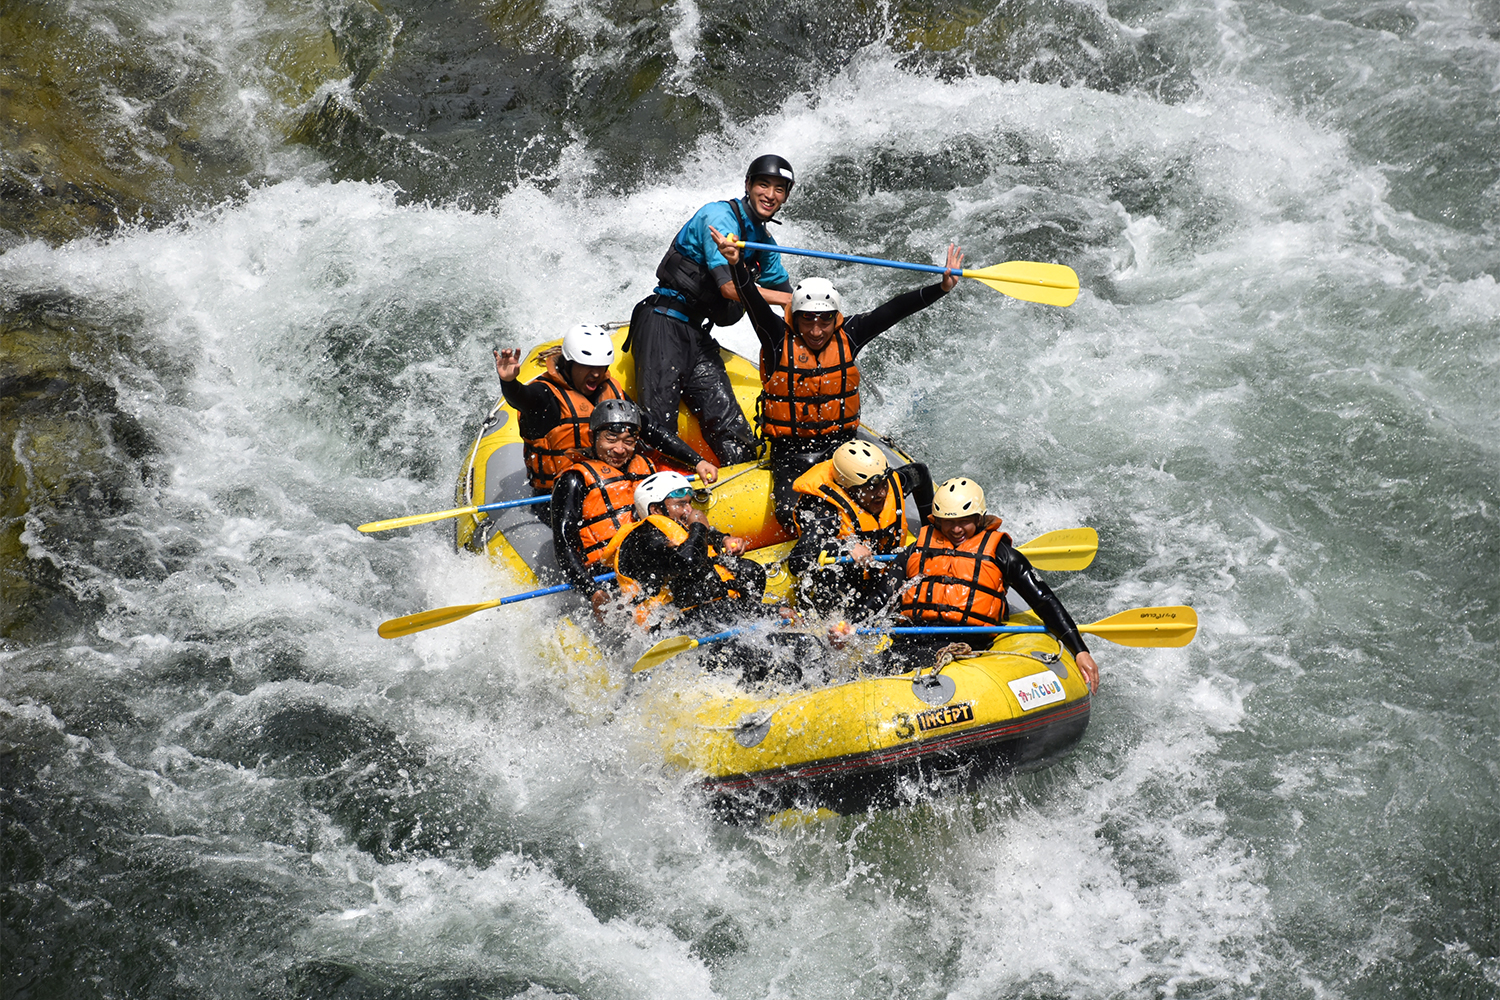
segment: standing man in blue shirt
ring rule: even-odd
[[[755,435],[734,397],[711,327],[733,325],[745,314],[735,283],[732,269],[719,251],[709,231],[711,227],[752,242],[775,244],[766,227],[787,199],[795,179],[791,165],[781,157],[769,153],[753,159],[746,173],[744,197],[703,205],[681,229],[657,269],[658,287],[635,307],[626,346],[636,361],[636,398],[652,422],[675,429],[678,406],[683,397],[698,416],[707,442],[723,465],[755,460],[758,450]],[[767,304],[790,307],[791,283],[777,252],[745,251],[745,260]]]

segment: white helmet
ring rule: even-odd
[[[832,470],[837,483],[847,489],[864,485],[885,475],[888,468],[887,460],[881,451],[866,441],[848,441],[835,451],[832,461]]]
[[[952,519],[987,513],[984,492],[978,484],[968,478],[960,477],[945,481],[935,492],[932,514],[933,517]]]
[[[602,367],[610,366],[614,359],[614,347],[612,335],[601,326],[584,324],[574,327],[564,334],[562,341],[562,354],[566,360],[587,366]]]
[[[644,479],[636,486],[634,494],[634,509],[639,520],[645,520],[652,505],[661,502],[670,494],[680,489],[691,489],[689,480],[680,473],[673,471],[661,471],[653,474]]]
[[[791,309],[792,313],[803,312],[842,312],[841,296],[827,279],[814,277],[802,280],[793,288]]]

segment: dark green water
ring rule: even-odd
[[[322,997],[1489,998],[1500,995],[1500,526],[1500,5],[1485,2],[868,5],[673,3],[0,3],[0,330],[5,517],[0,700],[5,832],[5,997]],[[495,392],[489,348],[551,339],[574,321],[625,319],[672,232],[703,201],[732,194],[747,159],[772,148],[799,168],[782,243],[927,262],[956,239],[974,263],[1055,259],[1079,271],[1084,294],[1066,311],[1016,303],[974,284],[895,329],[866,353],[870,419],[922,455],[938,476],[973,475],[1018,537],[1085,523],[1102,535],[1096,564],[1052,582],[1081,621],[1142,604],[1191,603],[1204,625],[1187,650],[1098,649],[1104,683],[1085,742],[1064,765],[960,797],[780,831],[724,828],[655,756],[632,718],[557,669],[550,608],[524,603],[395,643],[375,637],[381,619],[516,590],[492,568],[452,555],[443,526],[365,537],[350,524],[447,506],[460,454]],[[794,275],[827,274],[857,310],[913,284],[898,272],[789,262]]]

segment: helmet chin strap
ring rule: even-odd
[[[781,219],[776,218],[774,214],[766,218],[762,218],[758,215],[747,190],[743,199],[752,220],[763,225],[769,224],[782,225]]]

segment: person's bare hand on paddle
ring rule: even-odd
[[[713,227],[709,226],[710,235],[714,240],[719,251],[726,261],[732,266],[739,262],[742,252],[736,241],[738,236],[731,234],[727,237],[720,233]]]

